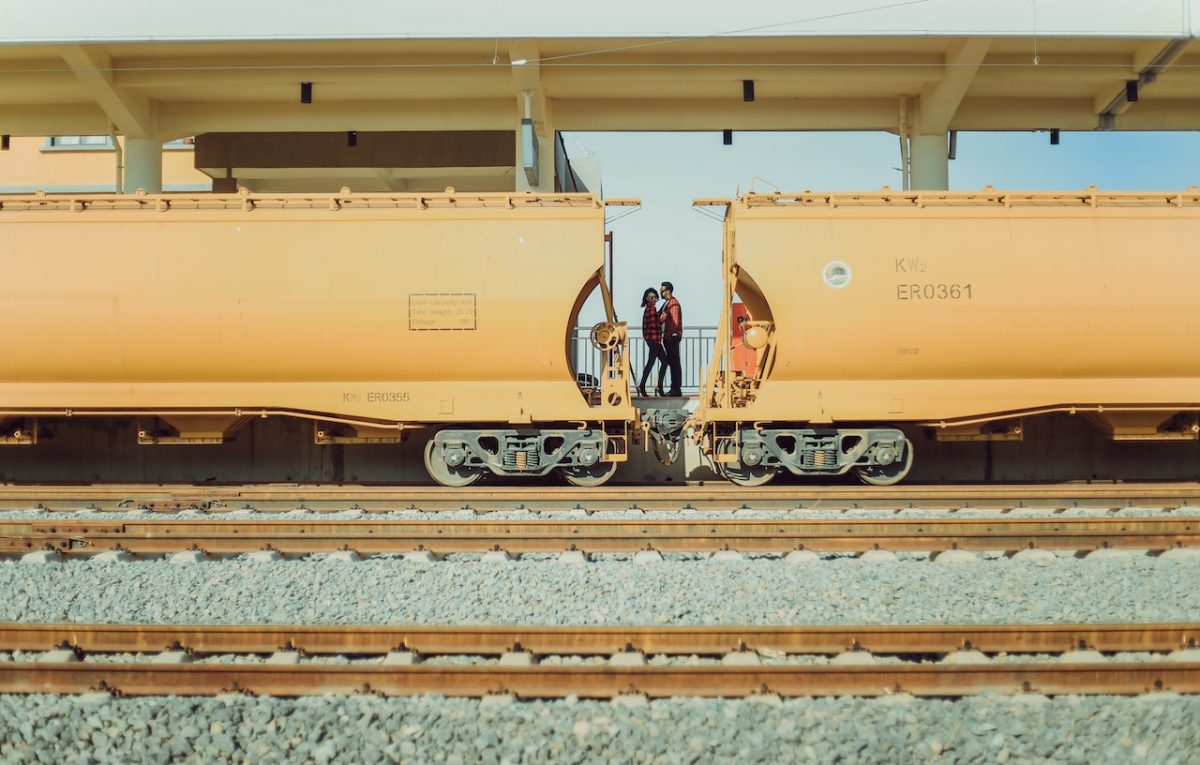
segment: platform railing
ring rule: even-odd
[[[693,395],[698,393],[709,367],[716,341],[717,327],[686,327],[680,346],[682,380],[681,390],[685,395]],[[603,367],[601,352],[595,349],[590,342],[590,328],[578,327],[572,339],[571,353],[577,377],[589,385],[592,380],[599,381]],[[648,347],[642,337],[640,329],[630,328],[628,344],[631,369],[631,386],[635,388],[639,381],[648,356]],[[657,363],[646,383],[647,392],[652,395],[658,383],[659,367]],[[669,376],[665,385],[669,385]]]

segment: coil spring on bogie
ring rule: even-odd
[[[804,449],[801,455],[801,466],[808,469],[830,469],[837,466],[837,459],[836,448],[825,444],[818,447],[811,447]]]
[[[523,471],[538,469],[540,461],[539,443],[535,440],[509,441],[503,455],[503,465],[506,470]]]
[[[819,450],[807,451],[802,455],[802,465],[807,468],[819,469],[833,467],[836,463],[836,457],[833,450],[823,449]]]

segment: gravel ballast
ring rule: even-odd
[[[234,696],[214,699],[166,697],[124,699],[41,696],[0,696],[0,761],[7,763],[309,762],[328,763],[439,762],[449,763],[640,762],[646,763],[907,762],[976,763],[1037,762],[1086,763],[1193,763],[1200,754],[1200,698],[1159,694],[1141,697],[1009,697],[988,695],[955,701],[920,700],[902,695],[877,699],[797,699],[774,703],[679,698],[627,706],[593,700],[502,704],[432,696],[407,698],[317,697],[290,700]]]
[[[394,557],[347,562],[313,559],[258,563],[241,559],[178,565],[159,560],[109,564],[89,560],[43,565],[0,562],[0,621],[108,623],[495,624],[547,625],[566,624],[881,624],[1183,622],[1200,620],[1200,558],[1166,559],[1142,556],[1119,560],[1082,560],[1071,557],[1025,562],[1000,558],[950,565],[912,558],[874,564],[843,557],[792,565],[770,556],[730,562],[686,558],[639,566],[622,559],[568,566],[551,560],[520,560],[503,564],[460,560],[417,565]]]
[[[496,703],[494,699],[319,697],[295,699],[0,695],[0,763],[283,762],[339,763],[706,762],[935,762],[1200,763],[1200,696],[1153,694],[1140,697],[1012,697],[991,695],[948,701],[895,696],[878,699],[713,700],[682,698],[630,704],[590,701]],[[771,554],[722,563],[700,555],[668,555],[663,562],[635,566],[627,555],[600,556],[583,565],[565,565],[549,554],[492,564],[468,554],[424,565],[387,555],[355,562],[312,558],[262,563],[237,558],[180,565],[157,559],[112,564],[88,559],[43,565],[0,562],[0,621],[87,623],[689,625],[1200,622],[1200,558],[1169,559],[1138,555],[1114,560],[1083,560],[1066,553],[1028,563],[990,555],[952,566],[905,553],[897,561],[868,563],[843,555],[792,565]],[[897,517],[885,510],[844,513],[647,513],[645,518]],[[89,519],[163,519],[163,515],[89,513]],[[356,515],[296,513],[245,517],[331,519]],[[578,514],[505,513],[489,519],[573,517]],[[457,515],[404,513],[389,517],[429,520]],[[898,517],[946,517],[939,511],[906,511]],[[1050,512],[1018,511],[1006,517],[1049,517]],[[1106,516],[1103,511],[1067,511],[1063,516]],[[965,511],[956,517],[994,515],[985,511]],[[7,516],[14,521],[40,516],[22,513]],[[481,659],[444,657],[449,663]]]

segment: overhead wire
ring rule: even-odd
[[[873,7],[846,11],[800,19],[700,35],[686,36],[581,52],[531,59],[528,63],[537,63],[609,53],[675,44],[691,41],[733,36],[753,32],[821,21],[903,7],[928,3],[930,0],[901,0],[901,1]]]
[[[785,62],[763,62],[743,60],[714,62],[636,62],[546,63],[547,68],[613,69],[630,68],[693,69],[761,68],[790,69],[832,69],[867,68],[884,69],[911,68],[952,69],[956,67],[986,69],[1042,69],[1085,70],[1108,69],[1127,71],[1130,67],[1129,61],[1052,63],[1040,62],[986,62],[976,65],[937,61]],[[74,69],[67,67],[0,68],[0,74],[69,74],[81,71],[124,73],[299,71],[439,69],[454,70],[492,68],[491,63],[461,63],[440,62],[434,63],[318,64],[281,64],[202,66],[132,66]],[[1200,63],[1193,64],[1178,62],[1171,65],[1172,70],[1200,68]]]

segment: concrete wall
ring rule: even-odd
[[[86,193],[113,192],[115,179],[115,155],[113,149],[97,148],[65,149],[61,148],[46,148],[47,138],[13,136],[8,151],[0,151],[0,193],[31,193],[35,191]],[[162,156],[164,189],[168,191],[211,190],[211,178],[193,167],[193,151],[189,148],[163,150]]]

